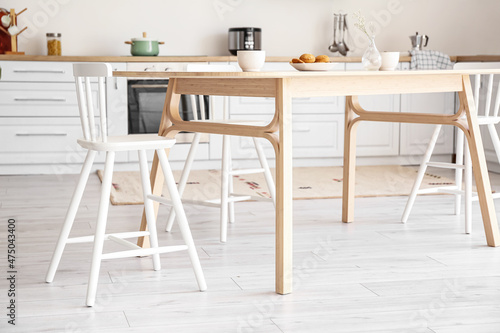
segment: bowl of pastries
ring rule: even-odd
[[[297,70],[302,71],[328,71],[333,69],[339,65],[336,63],[330,62],[330,58],[326,55],[321,55],[315,56],[312,54],[305,53],[298,58],[294,58],[290,61],[290,65]]]

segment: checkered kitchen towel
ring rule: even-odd
[[[415,70],[431,70],[448,69],[452,69],[453,66],[448,55],[442,53],[437,51],[429,50],[411,50],[411,58],[410,69]]]

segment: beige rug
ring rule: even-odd
[[[409,195],[417,172],[415,168],[391,165],[389,166],[357,166],[356,171],[356,197],[393,196]],[[340,198],[342,194],[342,167],[306,167],[293,169],[293,198],[298,199]],[[220,170],[192,170],[183,198],[198,200],[215,199],[220,197]],[[119,205],[142,204],[142,191],[139,172],[114,172],[113,177],[113,187],[111,191],[111,201],[113,205]],[[234,176],[234,193],[245,194],[262,197],[269,197],[269,193],[262,173],[250,175]],[[454,180],[448,178],[430,174],[426,174],[421,188],[428,188],[454,184]],[[174,177],[179,180],[181,171],[174,171]],[[98,176],[102,179],[101,170],[98,170]]]

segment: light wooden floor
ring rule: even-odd
[[[486,247],[478,206],[474,204],[474,234],[463,234],[463,216],[453,216],[452,196],[420,196],[407,225],[399,223],[406,197],[365,198],[356,200],[356,223],[341,224],[341,200],[294,201],[294,294],[281,296],[274,293],[274,212],[271,204],[250,202],[237,205],[237,223],[229,226],[228,244],[219,243],[218,210],[185,206],[208,284],[208,292],[199,292],[185,252],[162,255],[162,271],[154,272],[149,258],[131,258],[104,262],[101,269],[97,303],[94,308],[84,307],[91,244],[69,245],[53,284],[44,283],[44,276],[77,176],[0,176],[0,226],[1,309],[0,332],[319,332],[432,332],[439,333],[500,332],[500,248]],[[6,223],[8,218],[15,218],[17,227],[17,324],[15,329],[7,325],[6,308]],[[74,235],[83,235],[93,231],[98,198],[99,182],[94,173],[75,224]],[[111,206],[109,230],[136,230],[142,210],[141,206]],[[179,231],[175,227],[171,235],[162,231],[168,208],[164,207],[159,215],[161,243],[179,243]],[[497,174],[492,181],[498,186],[500,182]]]

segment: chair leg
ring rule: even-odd
[[[465,233],[470,234],[472,230],[472,163],[468,146],[466,144],[465,149]]]
[[[87,294],[87,299],[86,304],[90,307],[94,305],[95,301],[102,254],[106,226],[112,182],[113,169],[115,156],[115,152],[111,151],[106,153],[106,158],[101,188],[101,193],[94,241],[91,266]]]
[[[182,237],[185,243],[188,247],[188,252],[199,288],[202,291],[206,290],[207,286],[196,249],[182,204],[168,160],[164,150],[160,149],[157,152],[158,156],[165,178],[166,183],[177,218]]]
[[[220,242],[226,242],[227,238],[228,209],[229,185],[229,162],[230,136],[224,134],[223,139],[221,177],[221,182],[220,215]]]
[[[180,179],[178,185],[178,191],[180,196],[182,197],[193,163],[196,151],[200,141],[201,133],[195,133],[191,145]],[[175,210],[171,209],[167,222],[166,229],[167,233],[171,231],[175,218]]]
[[[436,125],[432,136],[422,160],[421,164],[418,171],[417,177],[414,183],[406,205],[401,221],[405,224],[407,222],[409,215],[414,204],[418,191],[420,187],[425,174],[427,168],[427,164],[429,161],[433,151],[439,135],[442,125]]]
[[[227,149],[228,159],[228,199],[231,195],[231,193],[234,193],[234,178],[232,174],[231,173],[233,169],[233,165],[231,153],[231,140],[230,137],[228,141],[229,147],[228,151]],[[228,204],[228,222],[230,223],[234,223],[235,221],[235,205],[234,201],[229,201]]]
[[[269,166],[268,162],[263,149],[262,146],[257,138],[253,138],[254,145],[256,149],[257,153],[261,166],[264,170],[264,174],[267,185],[274,205],[276,205],[275,185]]]
[[[52,282],[53,280],[62,256],[67,241],[72,228],[75,217],[84,192],[94,160],[96,155],[96,151],[90,150],[87,153],[86,158],[84,163],[75,189],[65,218],[64,223],[59,236],[56,247],[53,254],[46,277],[46,282]]]
[[[489,132],[496,154],[497,158],[500,164],[500,139],[496,130],[495,125],[496,124],[489,124],[487,125]]]
[[[147,158],[145,150],[138,150],[139,164],[140,168],[141,180],[143,190],[144,206],[149,233],[150,239],[151,248],[158,248],[158,241],[156,223],[156,219],[154,210],[154,206],[152,200],[148,196],[152,194],[149,172],[149,168],[147,162]],[[153,259],[153,266],[154,270],[160,270],[161,266],[159,253],[157,253],[152,255]]]
[[[457,129],[456,155],[456,164],[464,165],[464,133],[460,130]],[[458,190],[462,190],[462,185],[463,169],[455,169],[455,182]],[[461,194],[455,194],[455,215],[460,215],[461,205]]]

